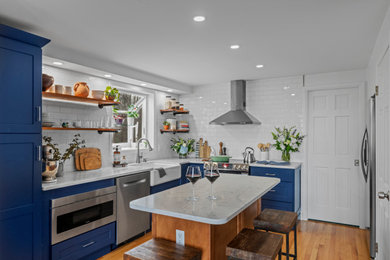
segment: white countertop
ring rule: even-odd
[[[202,164],[205,162],[198,158],[188,158],[184,159],[174,158],[163,159],[153,160],[146,163],[136,164],[130,164],[127,166],[118,168],[108,167],[95,170],[87,171],[79,171],[65,172],[64,177],[58,177],[56,182],[52,183],[42,183],[42,190],[44,191],[56,189],[76,185],[108,179],[129,175],[152,170],[154,167],[150,164],[177,164],[177,165],[189,163],[195,163]],[[266,165],[253,163],[249,166],[256,167],[264,167],[277,168],[296,169],[302,164],[298,162],[292,162],[288,165]]]
[[[66,172],[63,177],[58,177],[56,182],[52,183],[42,183],[42,190],[44,191],[66,187],[76,185],[108,179],[116,178],[119,177],[138,173],[152,170],[151,165],[143,164],[138,165],[116,168],[110,167],[87,171],[82,171]]]
[[[263,167],[274,168],[291,169],[296,169],[300,167],[301,165],[301,163],[299,162],[290,162],[289,164],[285,165],[275,165],[265,164],[251,163],[250,166],[253,167]]]
[[[195,194],[200,198],[196,201],[190,201],[186,199],[192,195],[192,190],[191,183],[186,184],[151,195],[135,200],[130,202],[130,207],[137,210],[179,218],[188,220],[217,225],[226,223],[232,219],[279,183],[281,179],[265,177],[222,174],[220,178],[215,181],[214,186],[214,194],[218,200],[210,201],[207,197],[210,193],[210,182],[205,178],[198,181],[195,185]]]
[[[169,158],[165,159],[153,160],[153,162],[159,162],[164,163],[162,162],[171,163],[180,163],[178,164],[194,163],[202,164],[205,162],[201,160],[203,159],[197,158],[188,158],[184,159],[173,158]],[[248,164],[252,167],[262,167],[277,168],[292,169],[296,169],[300,167],[302,163],[300,162],[290,162],[289,164],[285,165],[276,165],[262,164],[254,163]],[[233,158],[229,160],[231,161],[230,162],[240,163],[244,163],[242,159],[237,159]]]

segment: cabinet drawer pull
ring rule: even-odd
[[[37,121],[40,122],[42,121],[42,119],[41,106],[37,106],[36,109],[36,114],[37,112],[36,117]]]
[[[37,161],[42,161],[42,156],[41,147],[39,144],[37,147]]]
[[[276,192],[276,190],[270,190],[270,192]]]
[[[266,173],[264,174],[267,176],[276,176],[276,174]]]
[[[94,244],[95,242],[96,241],[92,241],[82,246],[83,248],[88,247]]]

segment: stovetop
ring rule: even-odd
[[[218,169],[221,171],[236,171],[245,172],[249,172],[249,164],[243,163],[218,163]]]

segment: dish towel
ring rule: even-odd
[[[269,161],[263,160],[265,161],[259,161],[255,162],[258,164],[273,165],[289,165],[290,163],[291,162],[281,161]]]
[[[156,169],[159,173],[159,177],[161,178],[167,175],[165,169],[163,168],[158,168]]]

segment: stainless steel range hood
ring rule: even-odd
[[[249,113],[246,110],[246,80],[236,80],[231,82],[231,110],[228,112],[218,117],[209,123],[210,124],[220,125],[235,124],[260,124],[262,123]]]

